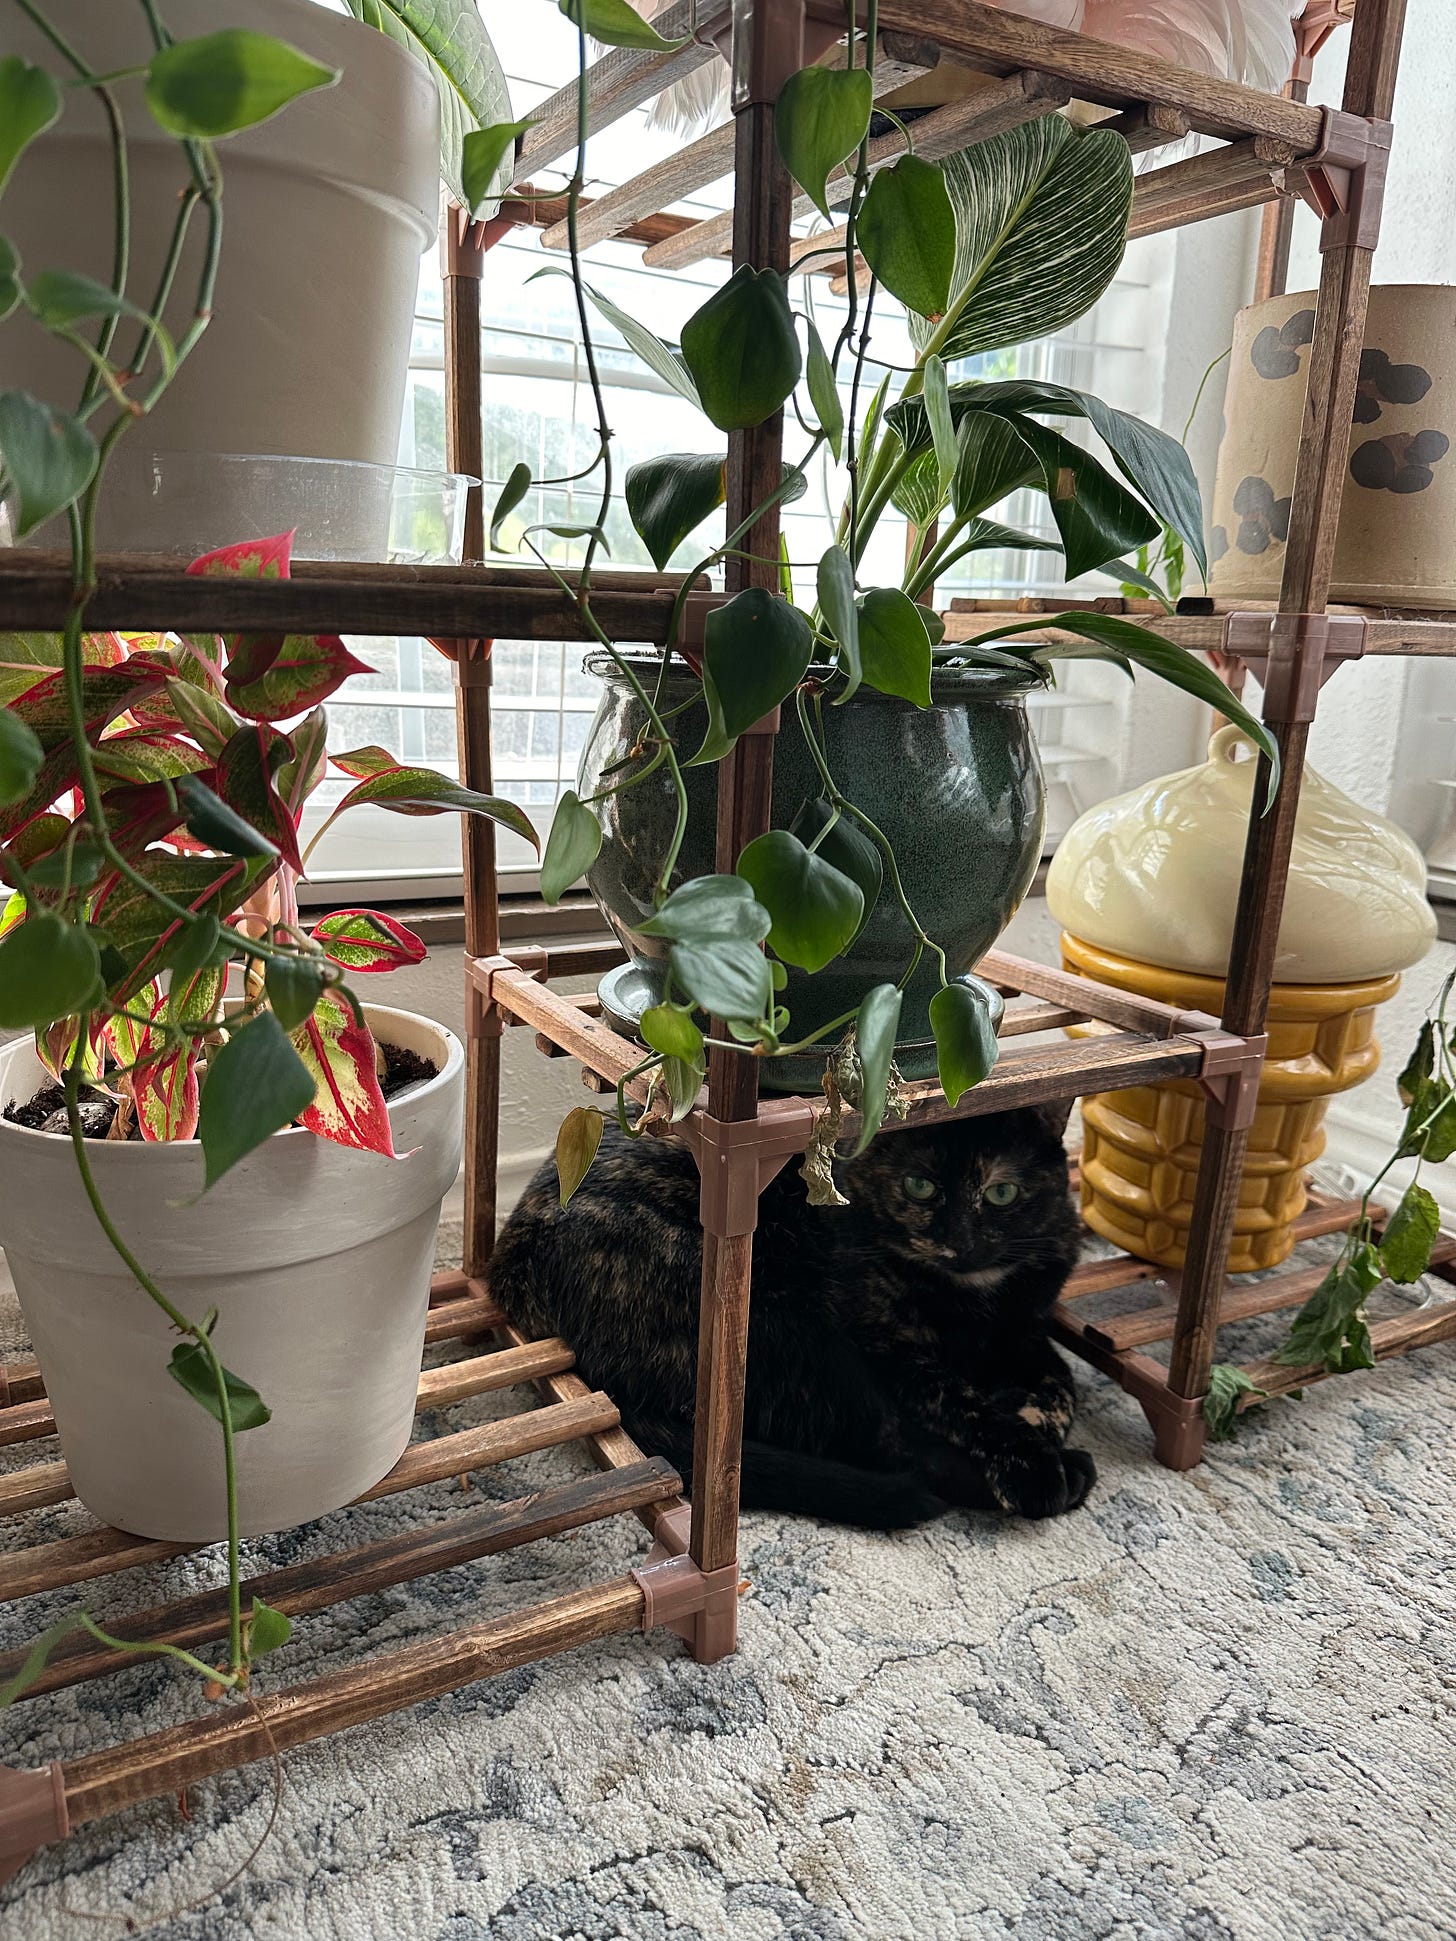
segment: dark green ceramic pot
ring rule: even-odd
[[[1029,889],[1042,852],[1045,788],[1024,701],[1036,680],[991,668],[949,668],[936,671],[928,710],[863,687],[846,706],[823,708],[827,763],[843,792],[877,824],[892,844],[910,905],[946,953],[951,974],[966,973],[1003,930]],[[660,1000],[667,944],[640,934],[652,911],[652,889],[674,827],[676,800],[670,776],[663,770],[597,806],[604,833],[601,851],[586,880],[632,960],[599,986],[605,1011],[618,1028],[633,1032],[643,1009]],[[796,1038],[855,1008],[871,985],[898,981],[913,951],[913,936],[888,883],[857,938],[845,953],[812,977],[792,968],[784,996]],[[646,713],[627,682],[604,654],[586,663],[605,685],[579,766],[579,794],[588,798],[647,729]],[[789,827],[822,797],[821,785],[792,708],[786,708],[774,752],[774,826]],[[896,1063],[907,1079],[934,1076],[935,1055],[927,1008],[939,981],[929,952],[905,991]],[[684,770],[691,817],[674,882],[713,872],[718,769],[708,766]],[[763,1081],[770,1089],[818,1091],[824,1067],[823,1053],[764,1062]],[[703,739],[705,712],[697,705],[669,723],[679,756],[689,757]],[[686,672],[668,683],[667,706],[689,699],[698,683]],[[655,656],[631,661],[650,692],[659,670]]]

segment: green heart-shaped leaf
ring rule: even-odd
[[[760,425],[778,410],[797,384],[803,364],[783,276],[775,270],[755,270],[745,264],[693,314],[682,330],[682,352],[704,412],[718,428],[730,431]]]
[[[286,1615],[270,1606],[261,1599],[254,1597],[248,1622],[248,1654],[250,1661],[279,1648],[288,1641],[292,1633],[292,1622]]]
[[[200,1342],[179,1343],[172,1352],[167,1370],[174,1380],[218,1422],[222,1422],[222,1408],[211,1363]],[[271,1419],[271,1412],[254,1387],[224,1367],[222,1373],[228,1404],[228,1413],[234,1432],[239,1433],[262,1426]]]
[[[501,185],[497,179],[507,158],[514,158],[517,140],[531,125],[529,118],[500,122],[467,132],[462,139],[461,172],[465,196],[465,207],[473,213],[484,204],[493,200]]]
[[[870,73],[862,67],[850,70],[808,66],[797,71],[784,82],[774,108],[775,139],[786,167],[826,218],[831,216],[825,188],[830,173],[860,146],[868,131],[873,101],[873,85]]]
[[[234,1033],[210,1061],[202,1089],[198,1133],[204,1153],[206,1187],[214,1185],[229,1169],[275,1133],[291,1125],[315,1102],[315,1081],[274,1013],[264,1010]]]
[[[725,458],[716,454],[671,453],[631,466],[625,479],[625,497],[630,520],[659,570],[664,569],[677,546],[724,502]]]
[[[304,93],[336,85],[341,71],[323,65],[281,40],[245,28],[229,28],[206,35],[177,40],[154,53],[146,69],[145,96],[154,120],[169,133],[182,138],[217,139],[267,120]]]
[[[954,1106],[965,1092],[981,1082],[995,1064],[1000,1051],[995,1027],[1002,1007],[998,995],[977,981],[955,981],[941,988],[930,1001],[929,1016],[936,1045],[939,1081],[948,1103]]]
[[[0,807],[6,807],[23,800],[30,792],[38,777],[45,758],[45,751],[39,739],[29,725],[7,710],[0,710]]]
[[[772,919],[757,902],[748,883],[738,876],[723,874],[690,879],[673,892],[655,916],[640,926],[641,934],[681,942],[704,942],[716,939],[736,939],[757,944],[767,936]]]
[[[751,885],[758,901],[769,911],[772,921],[768,942],[779,957],[814,974],[844,951],[861,926],[865,904],[859,885],[786,830],[771,830],[747,845],[738,859],[738,873]]]
[[[322,960],[287,954],[281,954],[268,960],[265,973],[265,987],[269,1003],[282,1028],[291,1035],[311,1017],[323,988]]]
[[[765,1016],[771,1004],[771,979],[767,960],[755,945],[742,940],[719,938],[708,941],[677,943],[669,956],[672,974],[691,1000],[711,1016],[727,1020],[757,1021]]]
[[[571,885],[579,880],[596,859],[602,845],[602,829],[594,811],[580,800],[575,791],[566,790],[557,806],[541,863],[540,880],[542,898],[553,906]]]
[[[941,168],[910,155],[876,173],[871,182],[856,225],[856,239],[866,262],[886,288],[919,318],[936,319],[945,311],[949,300],[956,254],[956,217]]]
[[[88,929],[68,922],[50,911],[37,911],[0,939],[0,1029],[40,1028],[82,1011],[102,993],[100,957],[95,939]]]
[[[863,680],[880,692],[905,698],[919,707],[929,707],[932,646],[924,609],[897,588],[876,588],[866,594],[860,604],[859,641]]]
[[[813,649],[813,633],[805,617],[782,598],[758,587],[747,588],[707,615],[704,628],[703,681],[709,724],[705,739],[689,766],[723,759],[740,736],[793,693],[809,668]]]
[[[50,517],[73,503],[88,486],[98,465],[99,451],[89,431],[79,420],[19,391],[0,392],[0,455],[16,497],[16,534],[22,538]]]
[[[1,192],[17,160],[28,144],[57,120],[62,110],[62,96],[56,83],[49,73],[15,55],[0,57],[0,188]]]
[[[1379,1241],[1379,1249],[1385,1273],[1392,1281],[1407,1285],[1418,1281],[1429,1266],[1432,1249],[1440,1229],[1440,1208],[1433,1195],[1417,1182],[1412,1182],[1387,1222]]]
[[[661,52],[673,51],[684,45],[684,40],[667,40],[625,0],[558,0],[559,11],[594,39],[605,45]]]
[[[791,830],[806,846],[813,843],[816,854],[857,885],[861,893],[863,913],[855,935],[859,934],[875,908],[883,883],[883,864],[879,848],[845,815],[836,816],[827,800],[820,798],[805,801],[793,819]]]

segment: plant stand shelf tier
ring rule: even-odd
[[[1324,257],[1284,578],[1276,616],[1131,613],[1184,643],[1266,658],[1266,711],[1284,758],[1276,806],[1250,825],[1225,1018],[1183,1013],[993,952],[980,969],[1008,992],[1004,1054],[993,1075],[952,1109],[933,1083],[907,1087],[908,1123],[926,1123],[1156,1079],[1198,1079],[1210,1097],[1190,1256],[1177,1282],[1126,1256],[1078,1268],[1056,1312],[1059,1337],[1121,1383],[1150,1415],[1161,1460],[1186,1468],[1203,1452],[1202,1406],[1219,1323],[1303,1299],[1302,1269],[1239,1288],[1225,1280],[1228,1242],[1254,1093],[1304,751],[1322,674],[1358,650],[1392,653],[1456,652],[1456,622],[1419,616],[1325,616],[1404,11],[1403,0],[1359,0],[1341,111],[1235,87],[966,0],[878,0],[879,57],[903,77],[949,59],[984,73],[988,84],[916,124],[920,152],[945,153],[1073,103],[1111,120],[1137,151],[1155,150],[1197,130],[1214,146],[1140,177],[1132,226],[1141,234],[1301,194],[1325,215]],[[706,1662],[736,1643],[738,1492],[752,1238],[760,1189],[813,1135],[821,1101],[758,1098],[755,1061],[714,1051],[703,1095],[678,1128],[701,1167],[704,1240],[693,1502],[682,1501],[679,1478],[626,1436],[613,1403],[572,1373],[569,1343],[523,1341],[492,1304],[486,1272],[494,1235],[501,1036],[509,1024],[532,1028],[543,1051],[578,1058],[592,1088],[615,1087],[640,1054],[550,980],[610,967],[615,946],[502,951],[492,826],[469,818],[465,834],[467,1032],[466,1243],[464,1271],[438,1280],[429,1338],[499,1343],[422,1374],[420,1407],[433,1409],[506,1384],[535,1384],[541,1408],[416,1443],[371,1496],[406,1490],[532,1451],[583,1440],[603,1472],[265,1576],[251,1589],[294,1615],[628,1510],[654,1533],[647,1561],[619,1578],[429,1640],[163,1732],[26,1773],[0,1768],[0,1879],[69,1827],[590,1639],[669,1623]],[[845,11],[827,0],[675,0],[656,25],[688,42],[668,54],[616,49],[591,68],[587,125],[596,133],[711,59],[731,61],[734,122],[584,209],[590,238],[633,236],[659,264],[722,256],[759,269],[793,267],[795,195],[773,142],[772,104],[784,79],[807,59],[833,58]],[[188,577],[177,560],[102,559],[86,622],[97,628],[424,634],[454,654],[461,780],[490,789],[490,641],[586,638],[583,614],[542,574],[512,568],[299,565],[286,583]],[[482,473],[479,283],[489,242],[529,219],[560,244],[561,200],[507,203],[490,223],[453,218],[446,237],[446,446],[454,470]],[[0,1593],[23,1598],[177,1552],[101,1526],[14,1552],[0,1561]],[[766,720],[740,739],[719,786],[718,866],[727,869],[769,822],[774,723]],[[592,608],[615,640],[664,644],[679,581],[668,575],[595,577]],[[0,628],[58,629],[71,606],[65,561],[0,552]],[[726,516],[740,523],[780,480],[782,420],[730,436]],[[216,1597],[204,1594],[113,1621],[126,1635],[205,1644],[226,1628]],[[539,108],[517,152],[521,186],[554,168],[578,138],[575,87]],[[0,1377],[0,1444],[49,1434],[50,1412],[35,1364],[16,1361]],[[65,1464],[48,1459],[0,1477],[0,1516],[68,1500]],[[726,594],[776,582],[777,513],[762,514],[726,571]],[[1456,1333],[1456,1303],[1374,1328],[1377,1356]],[[1107,1322],[1081,1318],[1080,1302],[1098,1289],[1162,1280],[1148,1308]],[[731,169],[739,191],[730,215],[694,223],[668,206]],[[113,1664],[82,1641],[58,1654],[33,1694],[101,1675]],[[1299,1229],[1306,1235],[1339,1229],[1353,1209],[1315,1200]],[[467,513],[466,557],[485,553],[479,492]],[[1314,1379],[1309,1370],[1250,1371],[1271,1391]],[[689,641],[715,593],[699,587],[685,602]],[[1103,1027],[1074,1042],[1044,1037],[1075,1021]],[[1440,1275],[1456,1278],[1456,1239],[1442,1239]],[[1167,1367],[1141,1350],[1166,1339]]]

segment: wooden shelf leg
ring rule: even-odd
[[[691,1495],[690,1555],[704,1575],[737,1562],[739,1498],[752,1246],[751,1233],[724,1237],[704,1231],[694,1450]],[[700,1663],[713,1663],[736,1650],[736,1608],[698,1615],[689,1644]]]
[[[1356,387],[1363,345],[1373,248],[1327,227],[1289,534],[1279,605],[1285,615],[1322,614],[1328,599]],[[1223,1021],[1227,1030],[1249,1038],[1263,1031],[1317,681],[1301,684],[1298,663],[1307,643],[1295,641],[1285,679],[1266,681],[1265,717],[1278,739],[1282,765],[1278,795],[1272,810],[1250,817]],[[1206,1394],[1216,1343],[1218,1312],[1249,1132],[1210,1104],[1169,1368],[1169,1384],[1175,1395],[1189,1400]],[[1377,119],[1390,117],[1406,0],[1362,0],[1353,29],[1344,100],[1347,113]],[[1260,757],[1252,800],[1262,802],[1269,777],[1269,763]]]
[[[444,295],[447,461],[453,470],[476,478],[483,475],[480,288],[487,239],[484,225],[468,222],[462,210],[451,207],[446,214]],[[466,995],[467,1038],[464,1119],[464,1271],[473,1278],[484,1273],[495,1239],[502,1022],[497,1011],[483,1005],[468,977]],[[474,638],[455,642],[458,766],[461,783],[484,794],[492,791],[492,773],[489,640]],[[482,816],[464,816],[462,821],[466,956],[495,956],[500,948],[495,825]],[[469,490],[463,549],[467,561],[483,557],[485,536],[481,487]]]

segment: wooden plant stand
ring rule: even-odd
[[[968,0],[878,0],[885,72],[902,79],[947,55],[990,74],[995,84],[918,122],[917,151],[942,155],[1076,100],[1105,105],[1136,150],[1157,149],[1197,129],[1216,145],[1138,178],[1134,234],[1305,194],[1325,213],[1324,260],[1283,586],[1277,613],[1221,612],[1209,601],[1173,619],[1132,611],[1161,633],[1260,662],[1284,771],[1274,810],[1251,820],[1224,1019],[1193,1015],[993,952],[979,969],[1010,994],[997,1069],[952,1109],[934,1083],[910,1086],[907,1125],[934,1123],[1128,1085],[1193,1078],[1209,1095],[1188,1266],[1145,1311],[1099,1323],[1081,1318],[1082,1297],[1159,1273],[1125,1257],[1078,1269],[1056,1312],[1060,1338],[1127,1388],[1151,1419],[1158,1458],[1183,1469],[1203,1453],[1202,1407],[1218,1324],[1302,1300],[1310,1283],[1303,1269],[1237,1289],[1225,1285],[1229,1233],[1264,1046],[1265,1013],[1308,730],[1323,677],[1357,653],[1453,653],[1453,622],[1325,613],[1404,10],[1403,0],[1359,0],[1342,111],[1216,82]],[[574,1375],[568,1343],[523,1341],[493,1308],[486,1277],[494,1229],[501,1034],[525,1025],[544,1050],[578,1058],[589,1086],[615,1086],[641,1053],[552,983],[620,962],[615,946],[501,949],[492,826],[466,822],[467,1137],[465,1270],[437,1279],[430,1339],[500,1342],[421,1375],[422,1409],[514,1384],[535,1384],[542,1407],[415,1445],[370,1496],[391,1494],[533,1451],[583,1440],[603,1472],[260,1577],[251,1589],[292,1616],[619,1513],[634,1512],[655,1539],[645,1562],[615,1578],[256,1699],[258,1712],[226,1704],[187,1724],[29,1773],[0,1768],[0,1878],[70,1827],[268,1754],[417,1702],[495,1672],[618,1632],[671,1624],[705,1663],[734,1649],[738,1590],[738,1490],[752,1241],[759,1191],[812,1137],[822,1100],[758,1097],[755,1061],[714,1051],[699,1104],[677,1128],[702,1172],[703,1265],[693,1503],[684,1503],[679,1478],[623,1433],[613,1403]],[[652,261],[678,264],[720,254],[756,267],[790,268],[795,196],[773,143],[772,104],[786,75],[830,48],[844,27],[838,0],[677,0],[656,23],[666,37],[695,36],[671,54],[616,50],[592,68],[590,126],[598,131],[723,50],[734,66],[734,122],[589,206],[582,238],[636,237]],[[87,623],[97,628],[419,634],[450,644],[456,664],[461,778],[490,787],[490,641],[588,638],[582,614],[542,572],[489,567],[298,566],[287,582],[186,577],[178,560],[103,559]],[[479,281],[488,244],[521,220],[560,225],[561,205],[516,202],[488,224],[453,223],[446,252],[447,426],[454,468],[481,471]],[[0,1558],[0,1597],[22,1598],[178,1552],[101,1526]],[[717,865],[726,871],[769,822],[775,716],[744,735],[721,770]],[[617,641],[662,644],[679,580],[658,574],[595,575],[595,616]],[[70,601],[65,561],[0,552],[0,628],[59,629]],[[730,437],[726,517],[736,525],[780,482],[782,419]],[[226,1631],[219,1596],[207,1593],[110,1620],[118,1634],[203,1645]],[[518,180],[558,164],[577,139],[574,85],[538,109],[520,147]],[[726,568],[726,590],[693,589],[689,626],[715,601],[775,576],[778,512],[766,512]],[[0,1378],[0,1444],[47,1435],[51,1419],[34,1365],[12,1364]],[[51,1460],[0,1478],[0,1516],[67,1500],[65,1465]],[[696,223],[658,213],[732,164],[739,192],[731,215]],[[119,1662],[82,1641],[59,1652],[29,1697],[107,1672]],[[1377,1327],[1377,1355],[1456,1332],[1456,1305]],[[1337,1231],[1353,1208],[1315,1200],[1301,1234]],[[1072,1041],[1017,1042],[1091,1020],[1104,1028]],[[478,493],[466,529],[467,558],[485,551]],[[1280,1370],[1270,1389],[1317,1380],[1319,1371]],[[1167,1368],[1141,1350],[1170,1340]]]

